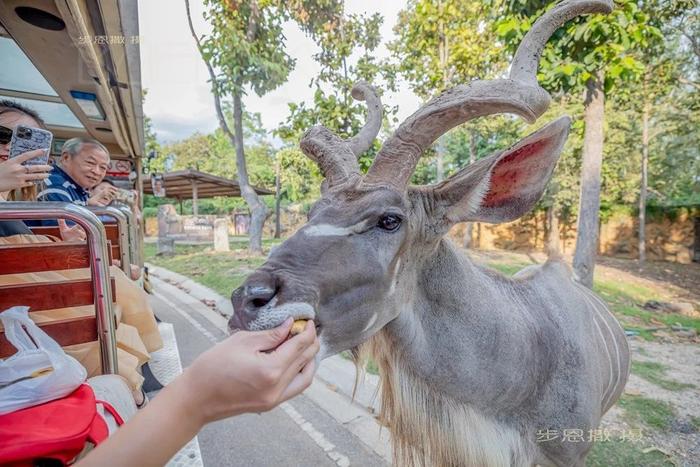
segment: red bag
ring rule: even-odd
[[[66,397],[35,406],[13,412],[0,416],[0,465],[9,465],[15,467],[32,465],[36,459],[45,458],[56,459],[66,465],[83,450],[86,442],[90,442],[96,445],[106,439],[109,434],[107,424],[97,411],[95,395],[91,387],[83,383],[80,387]],[[109,404],[99,401],[114,416],[118,424],[124,423]]]

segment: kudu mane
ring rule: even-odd
[[[428,102],[399,126],[395,132],[384,144],[366,175],[361,174],[356,157],[369,148],[378,133],[382,120],[382,105],[373,88],[368,83],[358,83],[353,90],[353,96],[368,103],[368,121],[357,136],[345,141],[323,126],[314,126],[303,137],[300,145],[305,154],[318,163],[325,178],[324,189],[350,181],[365,186],[385,186],[406,192],[409,180],[422,154],[438,137],[457,125],[477,117],[501,113],[513,113],[532,123],[545,112],[550,102],[549,94],[537,84],[536,74],[539,60],[546,42],[558,27],[580,14],[612,11],[611,0],[565,0],[538,19],[524,38],[513,59],[509,78],[489,81],[477,81],[450,89]],[[378,365],[381,379],[381,420],[391,431],[394,450],[394,463],[398,466],[454,466],[475,465],[484,466],[523,465],[533,461],[537,447],[514,427],[504,425],[475,408],[438,391],[419,378],[395,350],[391,337],[385,327],[352,353],[360,367],[364,358],[370,355]]]
[[[381,330],[357,349],[353,349],[353,358],[358,374],[362,376],[368,358],[372,358],[378,367],[381,383],[379,388],[380,406],[379,420],[382,425],[389,427],[391,433],[393,466],[473,466],[496,467],[512,465],[527,465],[527,461],[533,458],[533,445],[523,441],[522,436],[514,430],[495,423],[473,407],[440,393],[417,377],[393,349],[390,338],[385,330]]]

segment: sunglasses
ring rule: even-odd
[[[12,137],[13,131],[13,130],[4,126],[0,125],[0,144],[6,144],[10,143]]]

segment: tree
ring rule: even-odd
[[[313,105],[309,106],[305,103],[289,103],[290,114],[276,132],[287,143],[296,145],[304,131],[316,124],[322,124],[343,138],[348,138],[356,134],[364,124],[366,111],[364,105],[354,102],[351,96],[351,88],[359,81],[365,81],[376,86],[377,90],[394,89],[394,74],[392,68],[377,60],[373,53],[381,42],[379,29],[383,20],[379,14],[367,15],[344,15],[341,2],[334,8],[326,8],[325,13],[326,21],[308,25],[305,29],[322,50],[314,55],[322,70],[310,83],[310,87],[315,88]],[[362,169],[368,168],[374,155],[380,146],[376,141],[374,146],[367,151],[360,159]],[[395,110],[389,109],[384,115],[391,114]]]
[[[650,2],[654,16],[660,19],[665,40],[652,45],[642,52],[640,59],[645,67],[641,89],[642,113],[642,178],[639,201],[639,262],[645,262],[645,221],[649,159],[650,153],[657,145],[653,144],[656,137],[670,133],[680,136],[688,136],[695,139],[695,143],[689,142],[691,148],[698,148],[698,132],[692,130],[692,121],[696,124],[694,128],[698,129],[697,111],[693,112],[693,95],[698,96],[700,89],[698,74],[700,59],[700,49],[697,37],[693,32],[700,32],[700,9],[694,1],[684,2]],[[682,162],[684,151],[663,150],[667,156],[673,157],[675,162]],[[690,173],[700,173],[697,149],[695,155],[695,172],[691,169]],[[700,180],[696,180],[694,184],[691,180],[686,186],[700,188]],[[691,127],[686,126],[691,121]]]
[[[466,83],[474,79],[488,79],[498,72],[502,72],[507,65],[501,54],[502,48],[496,40],[492,30],[483,27],[488,14],[487,5],[477,0],[411,0],[405,9],[399,12],[397,23],[394,28],[396,39],[389,44],[398,71],[409,83],[415,93],[426,100],[440,93],[454,84]],[[441,138],[435,148],[436,164],[436,181],[441,181],[445,175],[445,138]],[[474,137],[478,130],[470,132]],[[471,127],[477,126],[472,122]]]
[[[409,84],[415,93],[426,100],[439,94],[453,85],[465,83],[475,79],[487,79],[505,71],[508,64],[502,55],[502,47],[496,39],[494,31],[484,26],[490,15],[488,5],[478,0],[411,0],[399,14],[394,30],[397,38],[389,44],[397,71]],[[424,170],[428,167],[421,163],[413,180],[423,183],[441,181],[450,170],[472,162],[488,154],[484,149],[493,145],[493,134],[501,133],[502,128],[492,122],[509,125],[508,119],[497,119],[489,118],[468,123],[440,138],[434,148],[435,176],[431,177]],[[471,224],[467,224],[464,246],[468,246],[471,235]]]
[[[189,4],[189,0],[185,0],[190,31],[209,72],[220,129],[229,139],[235,148],[237,176],[242,195],[250,209],[251,214],[249,250],[261,254],[263,226],[269,210],[250,184],[246,162],[243,131],[243,100],[247,86],[260,96],[284,83],[294,63],[293,59],[285,51],[281,25],[287,15],[281,5],[274,2],[252,0],[244,2],[217,0],[205,0],[207,11],[205,15],[212,26],[212,34],[207,37],[198,36],[193,27]],[[223,110],[222,100],[228,97],[232,98],[233,114],[233,130],[226,120]]]
[[[588,287],[592,287],[598,239],[602,159],[604,146],[605,93],[612,91],[617,84],[638,75],[643,70],[634,52],[661,34],[654,19],[640,9],[634,0],[617,0],[613,14],[607,15],[597,15],[584,19],[578,18],[569,22],[554,35],[544,51],[540,67],[541,82],[544,87],[554,94],[565,92],[584,92],[584,128],[581,176],[581,192],[578,213],[577,239],[574,257],[574,268],[579,281]],[[508,14],[497,24],[497,32],[514,47],[537,16],[536,12],[546,9],[554,4],[544,5],[542,1],[515,0],[508,6]]]

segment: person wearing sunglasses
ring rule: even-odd
[[[52,168],[50,165],[21,165],[26,161],[44,155],[44,150],[35,150],[24,153],[9,160],[10,143],[14,129],[19,125],[45,129],[45,124],[35,111],[13,101],[7,100],[0,100],[0,201],[6,200],[11,191],[21,189],[36,190],[34,181],[47,179]],[[21,234],[32,234],[26,225],[20,221],[0,221],[0,236],[7,236]]]

